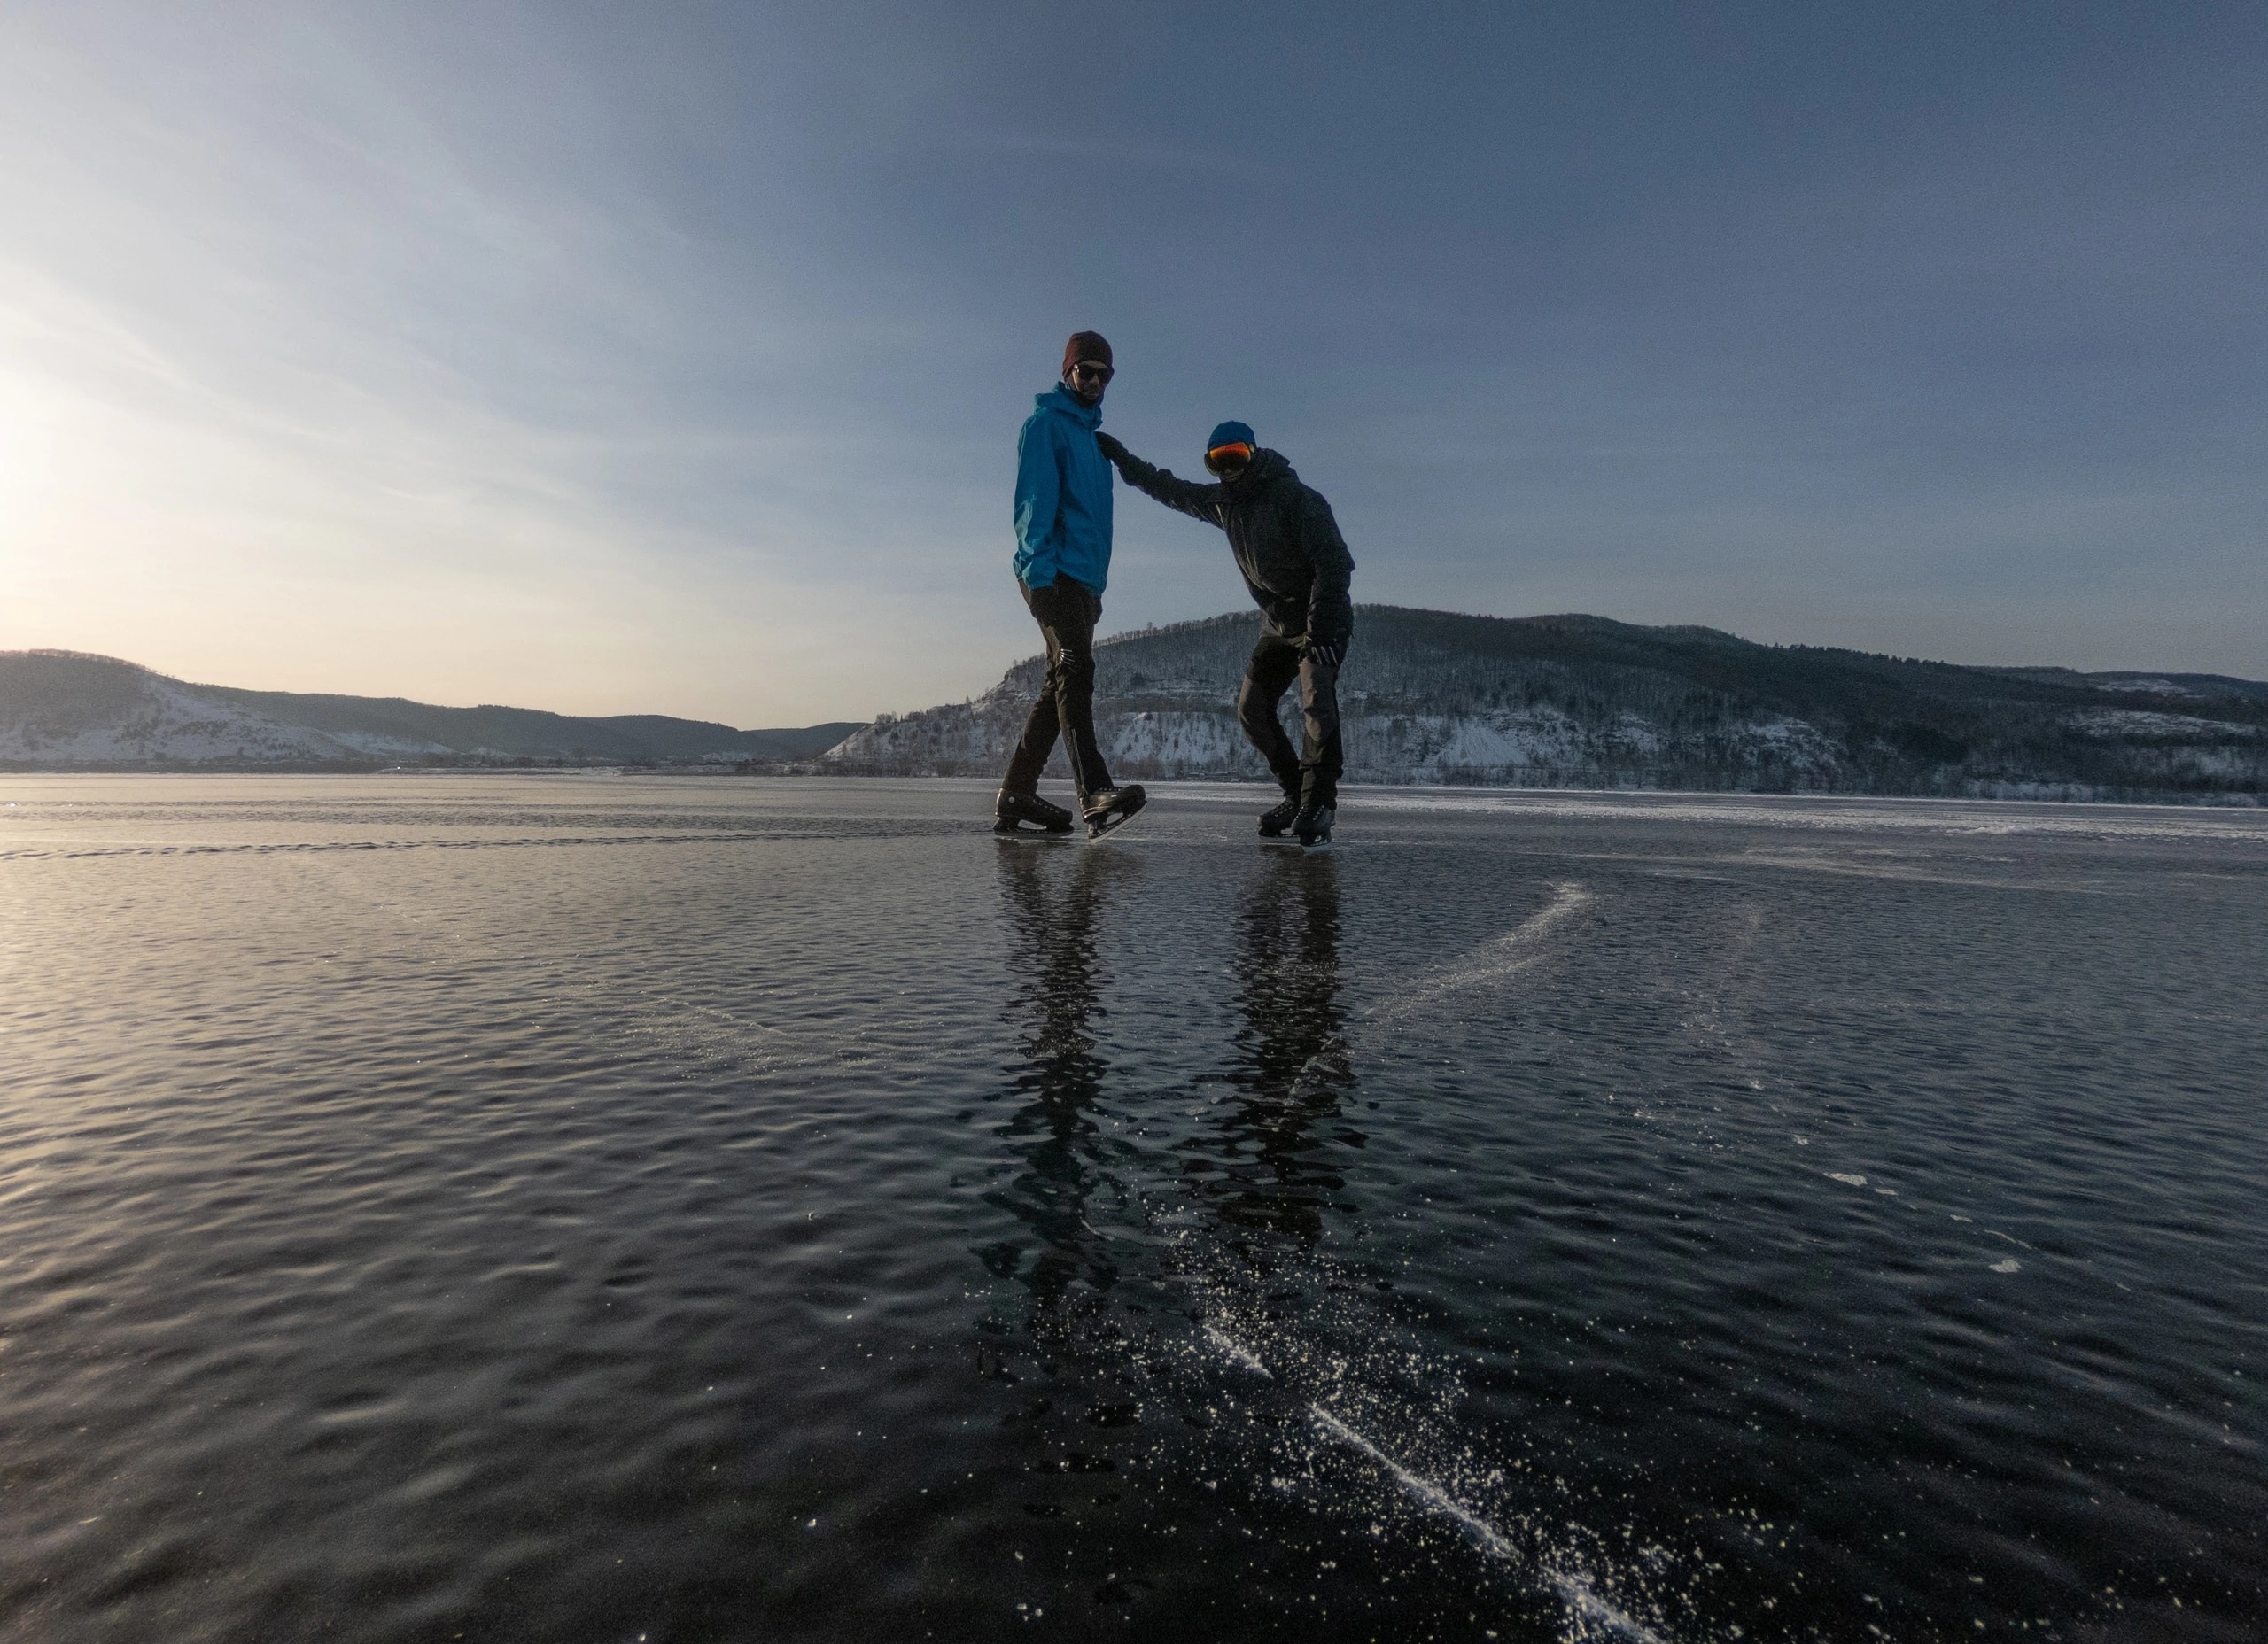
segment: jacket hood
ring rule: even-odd
[[[1231,483],[1236,487],[1266,484],[1284,477],[1297,482],[1296,471],[1282,454],[1264,446],[1257,451],[1243,474]]]
[[[1091,430],[1099,426],[1101,416],[1100,403],[1091,406],[1083,404],[1059,384],[1055,388],[1036,396],[1036,407],[1053,411],[1070,416]]]

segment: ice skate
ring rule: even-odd
[[[1303,849],[1310,851],[1329,850],[1332,846],[1332,833],[1335,817],[1335,806],[1326,804],[1302,808],[1293,823],[1293,830]]]
[[[1071,811],[1038,797],[1036,794],[1014,794],[1003,787],[996,797],[994,833],[1007,836],[1029,834],[1044,836],[1069,834],[1073,830],[1074,818]]]
[[[1147,801],[1146,792],[1139,784],[1100,789],[1085,796],[1083,808],[1090,839],[1097,839],[1123,825],[1142,809]]]
[[[1258,818],[1258,834],[1264,842],[1287,846],[1297,844],[1296,839],[1286,835],[1301,809],[1297,796],[1287,796]]]

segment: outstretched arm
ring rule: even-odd
[[[1220,506],[1224,487],[1217,484],[1199,484],[1182,480],[1169,471],[1148,463],[1132,454],[1111,435],[1097,434],[1098,446],[1127,483],[1165,505],[1216,526],[1223,525]]]
[[[1310,640],[1324,646],[1335,654],[1342,654],[1353,627],[1350,586],[1354,562],[1326,500],[1311,491],[1303,496],[1299,522],[1301,546],[1314,570],[1306,630]]]

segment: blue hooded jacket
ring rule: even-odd
[[[1068,576],[1099,593],[1105,589],[1112,547],[1113,471],[1098,447],[1094,434],[1100,423],[1100,407],[1083,405],[1060,385],[1039,396],[1020,434],[1014,513],[1017,546],[1014,562],[1014,573],[1028,590],[1052,586],[1059,575]]]

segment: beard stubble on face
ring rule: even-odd
[[[1103,400],[1109,379],[1106,377],[1098,382],[1082,377],[1075,366],[1073,370],[1065,374],[1061,384],[1067,392],[1082,405],[1091,407],[1099,405]]]

